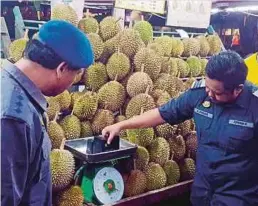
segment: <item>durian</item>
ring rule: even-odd
[[[72,114],[69,115],[65,117],[61,120],[60,125],[63,129],[65,134],[65,136],[67,140],[71,139],[75,139],[80,137],[81,131],[81,126],[79,118]]]
[[[176,136],[176,135],[168,140],[171,152],[171,155],[172,153],[175,160],[176,161],[178,161],[182,159],[183,158],[184,158],[186,151],[186,147],[184,139],[181,135]]]
[[[47,114],[50,121],[54,119],[57,112],[58,113],[59,113],[61,109],[59,103],[55,98],[51,97],[47,99],[48,105],[47,110]]]
[[[151,96],[146,93],[142,93],[135,96],[129,101],[127,107],[126,106],[126,111],[125,113],[127,118],[130,118],[137,115],[140,115],[142,110],[145,112],[149,110],[154,109],[156,106],[154,100]]]
[[[141,71],[142,69],[143,64],[144,66],[144,72],[148,74],[152,80],[155,80],[160,72],[161,70],[161,57],[156,54],[153,50],[145,48],[141,49],[136,53],[136,54],[134,58],[135,70],[137,71]]]
[[[176,131],[176,130],[175,126],[173,126],[168,123],[166,123],[156,126],[155,131],[156,131],[156,135],[167,139],[172,138]]]
[[[62,128],[57,122],[58,113],[57,113],[53,121],[50,121],[48,125],[47,130],[49,137],[51,141],[52,147],[52,149],[59,149],[61,146],[61,144],[64,138],[65,138],[65,134],[63,129]]]
[[[9,55],[10,57],[8,58],[14,62],[17,62],[19,60],[23,57],[23,53],[26,47],[28,40],[29,42],[28,34],[28,30],[26,30],[23,38],[17,39],[11,42],[9,46]]]
[[[71,98],[70,94],[68,90],[65,90],[65,91],[58,95],[53,98],[59,103],[61,111],[64,111],[69,109],[71,102]]]
[[[102,130],[107,126],[112,125],[114,122],[114,116],[112,112],[108,110],[104,109],[98,109],[92,121],[92,127],[93,133],[97,135],[101,134]]]
[[[125,192],[124,190],[125,197],[129,197],[139,195],[145,192],[147,187],[147,179],[145,173],[139,170],[132,170],[125,184]]]
[[[163,36],[155,38],[154,42],[160,44],[163,48],[165,55],[166,56],[170,56],[171,54],[173,44],[172,39],[171,37],[167,36]]]
[[[98,33],[99,29],[99,25],[97,20],[95,18],[91,17],[87,17],[82,19],[81,19],[78,24],[78,28],[82,30],[85,34],[94,33]]]
[[[202,65],[198,57],[194,56],[190,56],[192,57],[188,57],[187,60],[187,64],[189,65],[190,69],[191,76],[196,77],[198,77],[202,71]]]
[[[150,156],[150,161],[153,162],[157,163],[162,166],[163,166],[165,162],[169,159],[170,155],[170,149],[169,144],[166,139],[165,139],[162,137],[156,137],[148,147],[148,149]]]
[[[98,107],[98,97],[96,93],[87,92],[76,100],[73,107],[73,114],[79,118],[81,120],[92,119],[96,112]]]
[[[165,52],[163,49],[163,48],[160,44],[152,42],[153,43],[149,43],[147,46],[147,48],[153,50],[156,54],[160,56],[164,56]]]
[[[71,186],[71,187],[63,191],[59,194],[57,198],[57,202],[58,206],[82,206],[83,204],[84,199],[83,192],[81,188],[82,187],[76,186]]]
[[[168,160],[164,165],[163,168],[167,176],[167,185],[173,185],[179,182],[180,178],[180,170],[179,166],[176,162],[172,160]]]
[[[195,172],[195,163],[193,159],[189,158],[186,158],[179,162],[180,172],[181,174],[180,175],[181,179],[179,180],[183,181],[190,180],[194,178]]]
[[[196,158],[197,147],[198,143],[196,131],[193,131],[189,133],[188,134],[186,137],[186,149],[187,155],[188,153],[190,157],[195,160]]]
[[[78,23],[78,17],[76,12],[71,6],[61,3],[60,3],[56,5],[52,8],[51,15],[51,20],[63,20],[73,24],[73,25],[77,27]]]
[[[121,31],[121,27],[119,23],[119,21],[120,19],[117,20],[116,18],[111,16],[107,16],[100,22],[99,27],[100,31],[100,35],[104,41],[108,41],[107,40],[112,38],[113,37]]]
[[[126,77],[130,71],[130,61],[128,57],[124,54],[119,52],[115,53],[109,58],[109,59],[106,66],[107,72],[108,75],[111,80],[114,80],[117,76],[117,79],[115,80],[119,81]]]
[[[130,141],[131,140],[135,143],[141,146],[145,147],[151,144],[154,137],[154,129],[152,128],[141,128],[139,129],[131,129],[127,130],[127,135]]]
[[[153,30],[152,26],[149,22],[145,21],[140,21],[136,22],[133,28],[137,31],[138,31],[142,40],[146,45],[151,41],[152,41],[153,37]]]
[[[184,49],[183,56],[189,57],[190,56],[194,56],[198,55],[198,54],[200,51],[200,43],[199,39],[193,38],[186,38],[188,39],[183,39]]]
[[[148,74],[144,72],[144,64],[142,67],[142,71],[140,72],[136,72],[132,74],[128,80],[126,90],[127,88],[127,92],[131,98],[141,93],[144,93],[149,86],[150,88],[150,92],[153,88],[153,83],[151,79]]]
[[[105,65],[99,62],[92,65],[86,70],[83,78],[84,80],[85,85],[89,88],[94,91],[98,91],[100,87],[101,87],[108,82],[108,77]]]
[[[118,38],[118,47],[119,51],[123,53],[129,57],[131,60],[139,50],[142,45],[142,41],[140,37],[140,35],[137,30],[127,28],[120,32],[119,31]]]
[[[157,89],[163,90],[167,91],[170,95],[173,95],[176,90],[176,84],[175,79],[177,78],[165,73],[161,73],[158,77],[158,78],[154,83],[154,88]]]
[[[142,170],[143,171],[145,169],[149,162],[150,158],[148,150],[144,147],[140,146],[138,146],[136,153],[136,158],[135,163],[136,169]]]
[[[73,176],[75,171],[75,163],[74,158],[71,152],[68,151],[63,149],[63,142],[62,145],[60,149],[55,149],[51,151],[50,156],[51,173],[52,179],[52,187],[54,192],[58,192],[63,190],[68,187],[72,180],[73,180]]]
[[[200,43],[200,49],[199,54],[201,57],[205,57],[209,54],[210,48],[209,42],[207,40],[205,36],[198,36],[197,38],[199,39]]]
[[[211,35],[207,36],[207,40],[209,43],[210,48],[209,55],[212,55],[210,56],[217,54],[221,51],[222,47],[221,41],[219,36],[217,34],[215,35]]]
[[[162,167],[158,164],[151,162],[153,163],[149,163],[149,164],[145,170],[144,173],[146,174],[147,182],[147,190],[149,191],[163,188],[164,187],[165,187],[167,180],[166,174]]]
[[[104,43],[100,36],[98,34],[94,33],[89,33],[91,34],[87,34],[87,38],[88,37],[91,44],[92,48],[94,52],[94,57],[95,61],[99,59],[101,56],[104,50]]]
[[[178,69],[177,62],[176,58],[164,57],[162,59],[161,69],[161,73],[166,73],[171,75],[172,76],[177,76],[178,72]]]
[[[173,57],[177,57],[182,55],[184,51],[184,45],[183,43],[180,39],[172,38],[172,45],[171,56]]]
[[[125,101],[126,95],[125,89],[119,82],[115,81],[110,81],[101,87],[98,92],[98,99],[100,108],[104,108],[110,110],[114,112],[119,110],[121,108]]]
[[[176,61],[177,59],[177,64],[179,73],[181,78],[184,78],[188,76],[190,72],[190,68],[189,66],[184,60],[177,58]]]

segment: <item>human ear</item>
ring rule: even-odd
[[[238,96],[242,91],[244,87],[243,83],[242,85],[241,83],[234,91],[235,95]]]
[[[61,62],[56,69],[57,79],[60,79],[64,73],[68,68],[67,67],[67,63],[63,62]]]

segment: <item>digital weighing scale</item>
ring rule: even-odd
[[[116,202],[122,199],[124,191],[124,184],[122,176],[119,170],[119,166],[120,162],[133,160],[137,147],[137,146],[125,140],[118,137],[115,137],[110,145],[107,145],[106,140],[102,140],[98,135],[94,137],[90,137],[71,140],[67,140],[65,144],[65,149],[69,150],[74,156],[80,168],[77,172],[75,176],[81,187],[83,191],[84,197],[85,202],[92,203],[98,205],[108,204]],[[124,166],[121,167],[124,169]]]

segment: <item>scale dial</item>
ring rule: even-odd
[[[94,192],[98,200],[103,204],[108,204],[113,203],[118,201],[122,198],[124,191],[124,184],[123,179],[121,175],[115,168],[111,167],[105,167],[98,171],[93,181],[93,184]]]

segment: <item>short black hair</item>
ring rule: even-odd
[[[247,75],[247,70],[248,70],[243,58],[237,53],[233,51],[227,50],[229,51],[223,51],[218,54],[211,57],[206,67],[206,74],[210,79],[214,79],[218,81],[223,82],[225,90],[232,91],[240,85],[245,83]]]
[[[27,59],[39,64],[44,67],[50,69],[56,69],[60,63],[64,62],[64,60],[49,47],[41,43],[39,40],[35,39],[30,39],[27,44],[23,53],[23,57],[26,59]],[[71,67],[68,63],[68,68],[72,70],[79,70],[79,68],[75,68]]]

